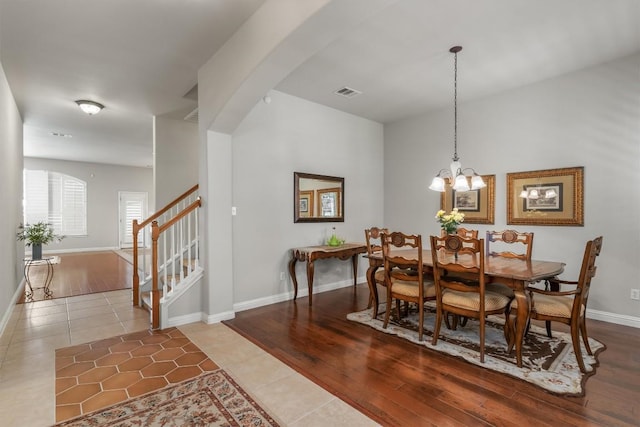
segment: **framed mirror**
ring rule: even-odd
[[[294,172],[294,222],[344,222],[344,178],[298,172]]]

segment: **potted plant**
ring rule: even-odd
[[[44,222],[40,222],[33,224],[25,224],[27,225],[20,224],[17,236],[18,241],[25,241],[27,246],[32,246],[32,260],[38,260],[42,259],[42,246],[53,242],[61,240],[66,236],[56,235],[51,224]]]

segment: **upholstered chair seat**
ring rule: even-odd
[[[480,294],[473,292],[461,292],[447,289],[443,291],[442,300],[443,304],[457,307],[469,310],[476,311],[480,311]],[[502,294],[490,292],[485,292],[485,311],[493,311],[503,309],[509,303],[510,298]]]

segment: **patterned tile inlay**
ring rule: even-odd
[[[217,370],[218,366],[176,328],[171,328],[161,331],[143,331],[56,350],[56,422],[88,413],[147,393],[200,375],[205,372]]]

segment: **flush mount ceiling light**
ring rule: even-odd
[[[462,168],[457,152],[457,54],[462,50],[462,46],[453,46],[449,51],[454,54],[454,147],[454,152],[450,169],[441,169],[431,183],[428,189],[441,192],[445,192],[445,180],[446,178],[455,191],[465,191],[474,190],[487,187],[481,176],[476,173],[472,168]],[[468,176],[471,177],[471,185],[469,187]]]
[[[99,113],[104,107],[104,105],[100,104],[100,103],[88,100],[77,100],[76,103],[80,108],[82,111],[89,115],[93,115]]]

